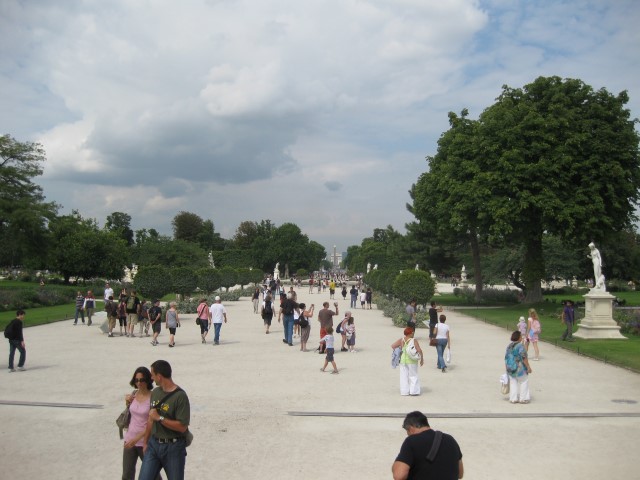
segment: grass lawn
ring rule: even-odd
[[[564,342],[560,339],[565,327],[560,321],[560,316],[562,308],[559,303],[544,302],[533,306],[538,312],[542,327],[540,337],[541,341],[555,344],[560,347],[610,363],[627,368],[640,373],[640,337],[629,335],[627,340],[587,340],[575,338],[576,342]],[[463,310],[465,314],[505,328],[508,331],[515,331],[519,316],[527,317],[528,306],[516,306],[489,308],[471,308]],[[636,292],[620,292],[632,294],[629,298],[640,299],[640,295]],[[576,310],[576,318],[584,317],[584,312]],[[544,344],[540,349],[544,352]],[[574,327],[574,331],[578,328]]]
[[[68,304],[50,307],[46,307],[25,309],[26,314],[25,319],[25,327],[40,325],[73,318],[75,314],[75,303],[70,303]],[[8,311],[4,312],[0,312],[0,330],[4,331],[4,329],[9,322],[15,318],[15,311]]]

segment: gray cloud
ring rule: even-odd
[[[343,186],[341,182],[335,181],[325,181],[324,185],[329,191],[336,192],[342,189]]]

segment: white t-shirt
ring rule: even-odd
[[[334,348],[334,339],[333,335],[326,335],[319,341],[321,342],[325,342],[326,346],[326,348]]]
[[[106,288],[104,291],[104,297],[105,301],[109,299],[110,295],[112,298],[114,293],[112,288]]]
[[[215,303],[210,306],[210,311],[212,318],[212,323],[216,324],[217,323],[222,323],[224,319],[224,315],[226,314],[226,310],[221,303]]]
[[[444,323],[438,323],[437,326],[437,331],[436,338],[439,339],[446,339],[447,335],[450,330],[449,325],[448,325]]]

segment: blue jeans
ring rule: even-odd
[[[446,364],[444,360],[443,354],[448,342],[449,341],[445,338],[440,338],[442,339],[437,339],[438,344],[436,346],[438,358],[437,362],[437,366],[440,370],[441,369],[446,367]]]
[[[294,318],[293,314],[289,315],[285,314],[283,316],[284,338],[288,344],[292,343],[293,334]]]
[[[350,308],[357,308],[357,296],[353,296],[353,294],[351,297]]]
[[[214,328],[214,343],[219,343],[219,339],[221,327],[222,327],[222,323],[215,323],[213,324]]]
[[[74,323],[77,323],[78,319],[79,314],[80,315],[83,323],[85,322],[84,313],[84,309],[83,311],[82,307],[76,307],[75,314],[75,319]]]
[[[14,368],[14,362],[15,352],[17,349],[20,353],[18,367],[23,367],[25,363],[26,359],[26,350],[21,344],[22,342],[18,340],[11,340],[10,338],[9,342],[10,346],[9,363],[9,368],[12,369]]]
[[[176,443],[160,444],[153,436],[149,438],[146,452],[145,452],[138,480],[155,480],[161,469],[164,469],[168,480],[183,480],[187,453],[184,439],[180,438]]]

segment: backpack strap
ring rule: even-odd
[[[442,439],[443,433],[440,431],[435,431],[435,435],[433,443],[431,448],[429,452],[426,457],[427,461],[428,461],[432,464],[438,452]]]

